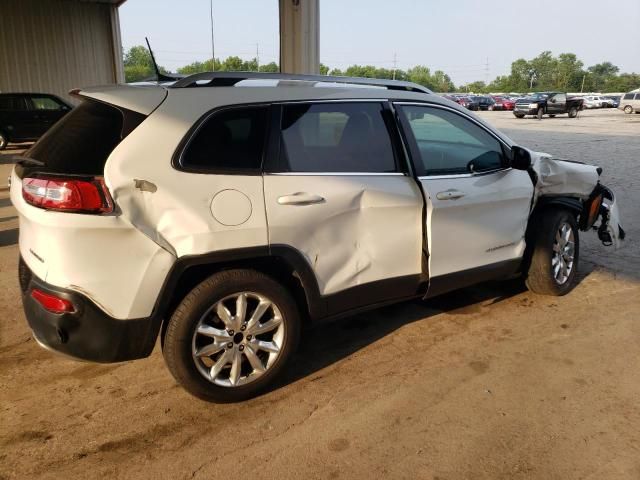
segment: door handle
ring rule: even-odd
[[[465,193],[454,189],[450,189],[445,191],[439,192],[435,195],[438,200],[455,200],[461,198],[465,196]]]
[[[309,205],[313,204],[324,203],[325,199],[321,196],[304,192],[297,192],[295,193],[278,197],[277,202],[281,205]]]

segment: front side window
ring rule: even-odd
[[[565,103],[566,101],[566,95],[563,93],[559,93],[554,96],[556,103]]]
[[[419,175],[443,175],[482,172],[498,169],[504,167],[505,161],[501,143],[486,131],[461,115],[444,109],[422,106],[399,106],[404,130],[413,146],[414,163]]]
[[[45,96],[40,97],[31,97],[31,101],[34,109],[39,110],[61,110],[64,108],[63,104],[59,102],[53,98]]]
[[[198,129],[189,143],[181,158],[181,165],[186,169],[202,171],[217,171],[244,172],[252,170],[257,171],[261,168],[265,141],[268,107],[243,107],[218,111],[210,116]]]
[[[334,173],[346,172],[365,173],[370,172],[383,173],[396,171],[396,164],[391,142],[383,117],[383,106],[379,103],[355,102],[357,103],[329,103],[284,105],[282,113],[280,154],[276,171]]]

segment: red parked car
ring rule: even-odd
[[[493,105],[493,109],[496,110],[513,110],[515,106],[515,102],[507,98],[498,96],[491,97],[495,100],[495,104]]]

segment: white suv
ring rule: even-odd
[[[17,164],[12,175],[11,198],[20,215],[20,278],[25,314],[37,340],[43,347],[86,360],[112,363],[149,356],[159,336],[167,366],[180,384],[194,395],[212,401],[237,401],[257,394],[272,382],[295,352],[302,325],[412,298],[427,298],[484,280],[522,274],[532,292],[563,295],[574,287],[579,251],[579,230],[588,230],[600,219],[599,235],[604,242],[617,244],[624,236],[612,192],[598,183],[599,169],[576,162],[560,161],[520,147],[467,110],[415,84],[367,79],[259,74],[209,73],[190,76],[167,88],[119,86],[73,91],[83,102],[34,145]]]

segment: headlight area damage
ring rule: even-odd
[[[600,167],[591,166],[580,162],[555,159],[545,153],[530,151],[531,159],[531,166],[530,171],[535,187],[532,209],[539,203],[549,198],[559,197],[573,199],[581,204],[581,210],[579,220],[579,226],[582,231],[593,229],[597,230],[598,236],[605,246],[613,246],[617,249],[626,235],[621,225],[618,206],[613,191],[600,183],[599,178],[602,171]],[[600,218],[600,224],[596,224]]]

